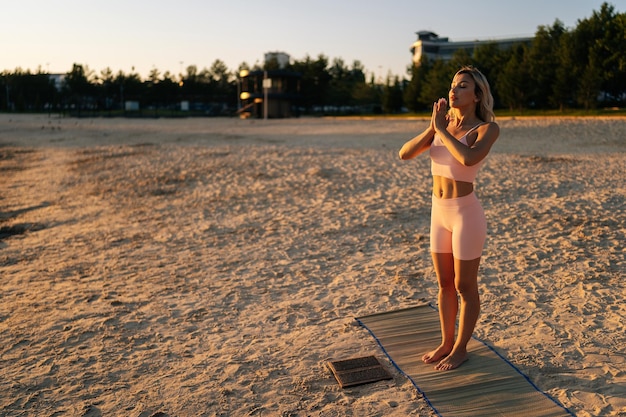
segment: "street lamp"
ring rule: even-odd
[[[268,77],[267,71],[264,71],[263,87],[264,91],[264,120],[268,120],[268,102],[269,88],[270,90],[272,84],[272,80]]]

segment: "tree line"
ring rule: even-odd
[[[297,105],[301,114],[337,112],[342,113],[391,113],[428,111],[436,97],[445,97],[453,74],[462,66],[470,64],[479,68],[489,79],[497,108],[518,111],[529,109],[594,109],[600,107],[624,107],[626,93],[626,14],[616,12],[612,5],[605,3],[589,17],[578,21],[576,27],[568,30],[558,19],[550,26],[539,26],[531,43],[519,43],[508,49],[500,49],[495,42],[477,46],[472,54],[460,49],[450,61],[424,59],[417,65],[410,64],[404,76],[388,74],[385,80],[375,79],[358,60],[348,66],[341,58],[330,59],[324,55],[292,61],[286,69],[300,74],[300,99]],[[34,72],[20,69],[0,73],[0,111],[33,112],[62,112],[115,115],[125,110],[124,104],[128,101],[138,102],[142,112],[159,114],[176,113],[183,101],[189,103],[191,112],[208,115],[234,115],[238,102],[238,74],[241,70],[276,69],[278,63],[274,60],[252,67],[243,62],[234,73],[219,58],[210,67],[200,70],[194,65],[188,66],[183,74],[162,73],[155,67],[144,80],[133,69],[129,75],[122,72],[114,73],[109,67],[99,73],[75,63],[60,86],[41,68]]]
[[[431,62],[426,60],[412,69],[412,77],[405,90],[405,103],[412,110],[423,109],[432,105],[433,97],[446,97],[450,79],[460,66],[469,63],[479,68],[488,77],[494,98],[496,107],[519,111],[526,109],[561,109],[572,108],[589,110],[601,107],[623,107],[626,97],[626,14],[616,12],[613,6],[605,2],[599,10],[592,13],[591,17],[579,20],[575,28],[568,31],[558,19],[550,26],[540,26],[530,44],[520,43],[506,50],[500,50],[495,43],[478,46],[471,57],[464,51],[457,51],[452,60],[446,63],[439,61]]]

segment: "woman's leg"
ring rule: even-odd
[[[454,268],[456,275],[454,282],[455,292],[459,294],[461,299],[461,305],[459,321],[459,329],[457,338],[449,354],[440,361],[435,368],[439,370],[450,370],[456,368],[468,359],[467,350],[467,345],[471,338],[480,312],[480,300],[477,281],[480,258],[472,260],[464,260],[454,259]]]
[[[458,310],[458,303],[457,292],[455,282],[455,262],[452,253],[434,253],[433,251],[432,256],[435,270],[437,275],[439,288],[438,299],[439,313],[442,337],[441,344],[435,349],[425,354],[421,359],[426,363],[434,363],[439,361],[449,355],[453,348],[455,343],[455,336],[456,318]]]
[[[438,362],[436,369],[445,370],[453,369],[461,365],[467,358],[467,344],[471,338],[480,312],[480,301],[478,291],[478,272],[483,246],[486,236],[486,222],[483,209],[475,195],[472,194],[458,199],[440,200],[434,197],[431,218],[431,247],[433,260],[439,286],[438,300],[442,339],[441,344],[434,350],[421,357],[425,363]],[[455,340],[455,327],[458,310],[458,295],[461,299],[458,335]],[[449,248],[451,253],[447,253]]]

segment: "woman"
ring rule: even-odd
[[[450,370],[456,368],[468,359],[467,344],[471,338],[479,315],[478,270],[486,235],[486,222],[483,210],[474,192],[473,182],[480,167],[499,135],[499,126],[494,122],[493,101],[488,82],[482,73],[473,67],[464,67],[455,74],[449,92],[449,112],[444,97],[434,103],[430,125],[426,130],[406,143],[398,153],[403,160],[411,159],[430,148],[433,188],[431,220],[431,252],[439,286],[438,301],[442,338],[440,346],[422,356],[424,363],[436,363],[435,370]],[[455,340],[455,322],[459,310],[458,297],[460,295],[460,311],[458,335]]]

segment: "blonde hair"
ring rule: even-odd
[[[473,79],[475,83],[475,93],[479,101],[476,107],[476,116],[484,122],[490,122],[495,121],[495,115],[493,111],[494,100],[490,88],[489,84],[485,76],[476,68],[472,66],[463,66],[454,76],[461,74],[469,74]]]

